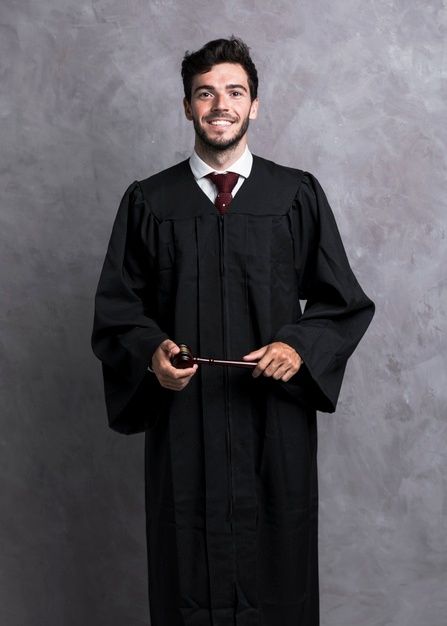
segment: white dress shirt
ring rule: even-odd
[[[201,159],[195,150],[193,152],[189,160],[190,166],[197,183],[202,190],[214,204],[217,193],[217,189],[213,182],[208,178],[206,178],[207,174],[214,172],[219,173],[225,173],[229,171],[239,174],[239,178],[232,192],[233,198],[251,172],[253,160],[252,154],[246,145],[245,149],[241,157],[230,166],[228,170],[216,170]]]

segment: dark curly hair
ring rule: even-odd
[[[202,48],[195,52],[186,52],[182,62],[181,73],[183,81],[185,96],[189,103],[191,99],[192,82],[195,75],[208,72],[215,65],[221,63],[237,63],[241,65],[247,73],[251,99],[252,101],[257,97],[258,83],[258,77],[256,68],[250,56],[248,46],[239,38],[232,36],[228,39],[219,39],[213,40],[205,44]]]

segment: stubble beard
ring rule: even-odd
[[[236,148],[236,147],[247,132],[249,125],[249,115],[244,120],[239,130],[235,136],[226,140],[219,141],[210,139],[206,132],[199,124],[195,118],[193,122],[196,135],[207,149],[219,153]]]

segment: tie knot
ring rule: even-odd
[[[238,174],[234,172],[228,172],[224,174],[211,173],[207,175],[217,187],[219,193],[231,193],[237,182],[239,178]]]

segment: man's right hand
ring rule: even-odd
[[[197,370],[198,365],[194,364],[192,368],[181,369],[175,368],[171,363],[170,359],[175,355],[180,352],[179,346],[169,339],[165,339],[159,346],[153,354],[151,366],[161,386],[170,390],[179,391],[185,388]]]

